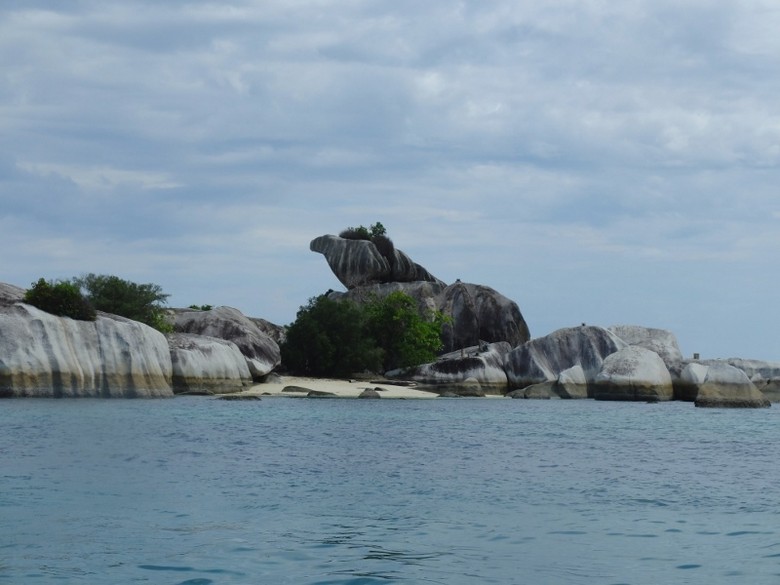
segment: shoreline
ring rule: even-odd
[[[242,391],[226,396],[291,397],[307,397],[307,391],[326,393],[323,397],[348,398],[358,398],[364,390],[377,390],[381,399],[432,399],[441,397],[436,391],[422,389],[418,386],[403,386],[391,383],[373,382],[369,380],[365,380],[301,377],[297,376],[280,376],[278,380],[256,384]],[[297,387],[303,390],[299,392],[284,391],[287,387]],[[497,395],[490,398],[504,398]]]

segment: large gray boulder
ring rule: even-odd
[[[673,381],[679,377],[681,371],[684,366],[682,354],[675,335],[668,330],[632,325],[618,325],[607,328],[630,346],[638,346],[653,351],[662,359],[672,377]]]
[[[95,321],[81,321],[55,316],[23,303],[0,306],[0,396],[73,397],[169,397],[173,395],[171,387],[172,367],[168,343],[163,334],[143,324],[116,316],[100,313]]]
[[[397,249],[393,249],[387,256],[383,255],[372,241],[347,239],[332,235],[324,235],[311,240],[310,249],[324,255],[333,273],[347,289],[378,283],[428,281],[442,283],[423,267],[413,262],[409,256]]]
[[[218,338],[234,342],[246,359],[249,370],[254,379],[259,379],[268,374],[280,364],[281,359],[279,345],[265,333],[251,320],[236,309],[228,307],[220,307],[207,311],[187,311],[175,313],[174,330],[179,333],[188,333]]]
[[[434,300],[437,308],[449,319],[443,328],[442,337],[445,352],[449,352],[479,344],[481,340],[489,342],[506,341],[513,347],[530,340],[529,330],[517,304],[490,287],[458,281],[442,290]]]
[[[198,335],[175,333],[168,336],[172,365],[172,386],[174,393],[207,394],[239,392],[252,384],[252,377],[245,357],[234,343],[223,339]]]
[[[695,406],[703,407],[757,408],[770,406],[770,402],[755,386],[743,371],[726,363],[714,363],[707,365],[696,363],[690,363],[683,370],[681,376],[685,383],[694,389],[695,395]]]
[[[517,389],[548,381],[556,381],[562,372],[576,366],[580,366],[588,384],[592,381],[601,369],[603,362],[606,357],[627,346],[625,342],[606,329],[600,327],[583,325],[579,327],[566,328],[555,331],[549,335],[531,340],[515,348],[506,356],[505,367],[510,389]]]
[[[621,349],[605,358],[601,368],[591,385],[593,397],[598,400],[641,401],[666,401],[673,399],[673,388],[671,376],[664,362],[658,354],[653,351],[637,345],[632,345]]]
[[[442,356],[434,362],[415,367],[387,372],[386,377],[415,381],[419,386],[427,386],[439,393],[451,392],[460,395],[504,394],[507,390],[507,378],[503,365],[505,356],[511,349],[508,343],[500,342],[472,347]]]

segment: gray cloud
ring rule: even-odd
[[[289,322],[308,297],[338,285],[322,260],[307,250],[310,238],[351,225],[382,220],[398,245],[443,278],[485,282],[519,301],[535,335],[583,321],[608,325],[621,321],[668,327],[679,335],[684,351],[776,358],[780,345],[772,333],[780,324],[772,315],[776,278],[771,271],[780,211],[776,191],[780,146],[777,8],[759,0],[717,7],[705,2],[426,2],[243,1],[218,4],[203,2],[5,2],[0,9],[0,117],[5,140],[0,145],[0,224],[10,253],[4,254],[3,279],[23,286],[41,276],[58,278],[92,270],[163,285],[174,304],[223,303],[281,322]]]

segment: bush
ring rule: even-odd
[[[365,226],[361,225],[356,228],[352,227],[349,227],[339,233],[339,237],[346,239],[361,240],[372,240],[377,237],[386,235],[386,228],[379,222],[378,222],[366,228]]]
[[[353,373],[366,370],[375,371],[381,366],[381,352],[367,335],[365,323],[365,313],[361,307],[349,301],[336,301],[329,299],[325,294],[312,299],[298,311],[296,321],[287,329],[285,342],[281,346],[282,364],[292,372],[305,375],[347,377]]]
[[[345,377],[367,370],[375,372],[421,364],[433,360],[442,346],[441,329],[445,319],[439,312],[426,319],[418,314],[415,301],[403,292],[396,292],[383,299],[374,299],[365,305],[358,305],[348,300],[334,301],[323,295],[312,299],[298,311],[296,321],[288,327],[285,342],[281,345],[282,362],[291,372],[305,375]]]
[[[73,284],[77,286],[84,291],[86,297],[97,310],[121,316],[144,323],[166,334],[174,329],[168,321],[163,305],[169,295],[163,293],[161,287],[155,284],[139,284],[124,280],[116,276],[88,274],[72,280]]]
[[[24,302],[54,315],[80,320],[94,321],[96,317],[96,310],[82,294],[79,287],[74,283],[67,281],[49,281],[41,278],[25,293]]]

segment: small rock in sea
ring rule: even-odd
[[[257,395],[228,394],[226,395],[218,395],[216,398],[220,400],[239,401],[260,401],[261,397]]]
[[[460,395],[454,392],[450,391],[447,391],[442,393],[438,396],[441,398],[460,398]]]
[[[308,388],[303,387],[299,386],[291,385],[283,388],[282,391],[284,393],[308,393],[313,391]]]
[[[381,397],[378,391],[376,391],[380,389],[365,389],[357,398],[364,399],[377,399],[381,398]]]
[[[337,396],[335,393],[315,390],[312,390],[307,393],[307,397],[314,398],[331,398]]]

